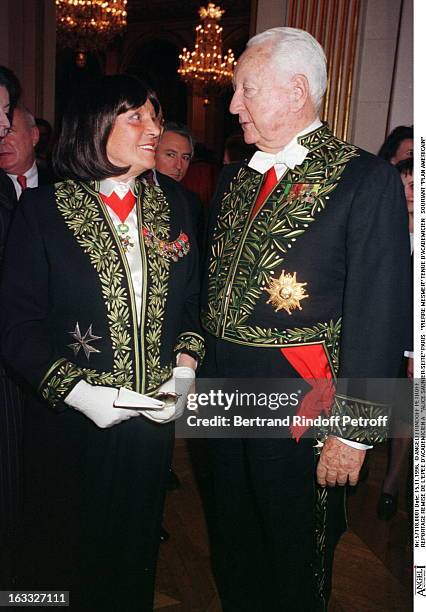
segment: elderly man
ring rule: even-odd
[[[24,189],[37,187],[42,184],[45,184],[49,182],[50,177],[47,171],[37,167],[35,155],[35,148],[39,139],[39,132],[32,114],[23,106],[19,106],[14,110],[12,128],[0,143],[0,166],[8,175],[14,184],[16,195],[18,199]]]
[[[318,117],[327,82],[326,61],[321,45],[305,31],[289,28],[275,28],[251,38],[236,67],[230,112],[239,116],[246,144],[255,144],[259,151],[246,163],[230,164],[223,169],[213,205],[209,233],[208,270],[203,298],[202,321],[207,340],[207,358],[202,375],[214,378],[274,378],[297,379],[297,388],[308,390],[296,410],[305,416],[357,414],[366,417],[383,414],[385,407],[371,402],[353,380],[357,395],[343,394],[340,378],[396,377],[404,347],[404,299],[409,293],[410,264],[406,214],[398,175],[381,160],[335,137]],[[314,440],[305,429],[293,428],[294,439],[210,439],[216,505],[212,557],[224,612],[305,612],[325,609],[330,590],[330,572],[334,547],[345,526],[343,508],[344,484],[355,485],[368,446],[381,436],[365,427],[349,426],[345,432],[338,426],[325,437],[316,470],[318,484],[315,488]]]

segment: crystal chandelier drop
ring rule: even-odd
[[[85,64],[87,51],[92,51],[105,49],[112,39],[117,35],[122,33],[127,24],[127,14],[126,10],[127,0],[56,0],[56,15],[58,44],[63,48],[70,48],[76,50],[76,63],[82,68]]]
[[[193,52],[184,48],[179,56],[180,64],[178,72],[186,83],[192,86],[193,93],[202,97],[207,105],[209,96],[218,95],[222,89],[230,85],[232,81],[234,67],[236,63],[232,49],[228,50],[227,54],[222,55],[222,33],[223,29],[218,23],[225,11],[213,3],[209,3],[207,7],[200,7],[199,14],[202,22],[195,28],[196,36],[195,46]]]

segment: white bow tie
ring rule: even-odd
[[[248,164],[249,167],[254,169],[263,174],[273,166],[280,165],[284,165],[291,169],[303,162],[310,150],[296,142],[293,142],[282,150],[276,154],[271,154],[261,151],[257,151],[253,156]]]

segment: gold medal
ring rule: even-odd
[[[279,278],[270,280],[269,287],[264,289],[271,295],[267,302],[272,304],[276,313],[283,308],[290,316],[292,310],[298,309],[301,310],[300,301],[310,296],[305,293],[304,287],[308,283],[299,283],[296,279],[296,272],[287,275],[283,269]]]

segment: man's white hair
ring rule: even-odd
[[[308,79],[310,98],[318,111],[327,86],[327,74],[326,59],[323,49],[317,40],[304,30],[287,27],[277,27],[265,31],[251,38],[247,44],[247,48],[262,44],[271,45],[271,58],[284,78],[290,78],[297,74],[302,74]]]
[[[16,106],[15,110],[19,110],[22,114],[28,128],[32,128],[36,126],[36,123],[34,115],[31,112],[26,106],[20,103]]]

